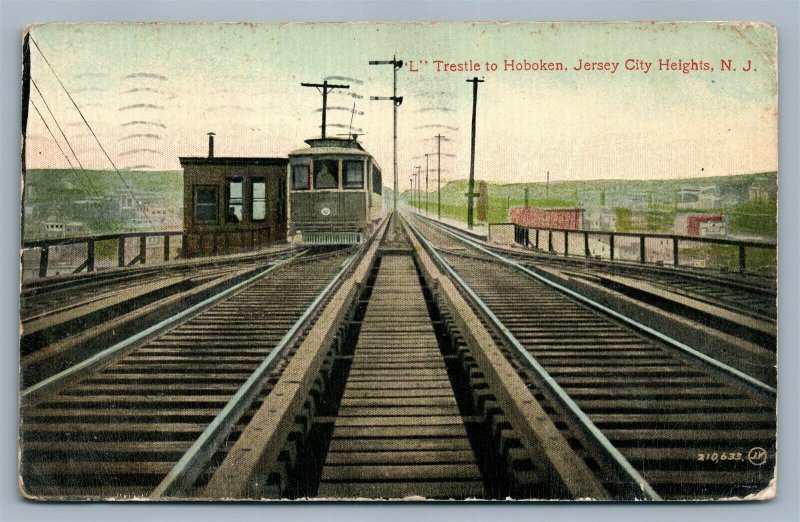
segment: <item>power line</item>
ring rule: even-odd
[[[30,37],[30,41],[32,41],[45,62],[81,117],[103,153],[111,164],[114,170],[132,197],[143,216],[154,230],[158,230],[145,211],[140,201],[135,195],[133,191],[114,163],[98,138],[96,134],[69,92],[33,37]]]
[[[31,77],[31,81],[50,115],[65,141],[74,158],[81,170],[85,170],[70,142],[63,130],[41,91],[35,82]],[[51,135],[58,145],[58,142],[53,133],[51,131]],[[96,188],[92,184],[92,188],[97,192]],[[74,168],[71,163],[70,161],[70,166]],[[46,121],[45,124],[47,126]]]
[[[63,130],[41,91],[35,81],[31,77],[31,82],[39,95],[54,123],[60,132],[79,167],[81,174],[76,169],[63,149],[41,113],[38,108],[34,106],[48,131],[61,152],[64,156],[73,172],[80,182],[84,187],[84,191],[88,197],[92,197],[89,191],[93,192],[95,197],[102,198],[102,195],[92,181],[90,176],[85,170],[69,140]],[[112,230],[108,225],[111,221],[110,216],[104,211],[107,229]],[[30,98],[31,105],[35,102]],[[89,189],[85,187],[88,185]]]
[[[65,153],[45,119],[33,100],[29,99],[30,103],[37,113],[62,154],[81,185],[86,196],[91,198],[92,196],[86,182],[79,174],[72,163],[68,155]],[[96,196],[100,197],[100,195],[90,182],[89,184],[94,189],[93,191]],[[104,212],[106,219],[106,224],[110,223],[109,215]],[[107,225],[107,229],[112,230]]]

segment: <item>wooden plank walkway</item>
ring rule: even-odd
[[[322,474],[318,496],[330,498],[396,498],[412,496],[460,499],[485,496],[484,486],[448,376],[426,305],[416,269],[411,255],[383,255],[371,297],[366,310]]]

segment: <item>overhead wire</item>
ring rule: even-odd
[[[87,177],[86,179],[79,175],[78,171],[74,166],[69,157],[63,149],[57,139],[41,112],[35,103],[33,99],[30,99],[30,103],[41,119],[46,129],[53,139],[57,147],[62,154],[81,185],[84,193],[87,197],[92,198],[92,191],[96,197],[102,197],[94,186]],[[111,221],[105,210],[100,211],[105,215],[106,228],[110,229],[109,225]]]
[[[68,90],[62,81],[34,38],[30,35],[30,40],[34,45],[45,62],[75,108],[97,143],[103,153],[126,188],[142,214],[154,231],[157,229],[134,192],[105,149],[91,126]]]
[[[62,136],[80,169],[85,172],[85,170],[69,140],[63,130],[41,91],[35,81],[31,77],[31,82],[40,97],[52,119]],[[88,180],[91,187],[98,197],[100,194],[92,182]],[[51,130],[51,135],[58,145],[58,141],[55,137]],[[70,161],[70,165],[74,170],[74,167]],[[50,131],[49,126],[47,131]]]

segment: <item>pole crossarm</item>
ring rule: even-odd
[[[349,89],[349,85],[341,84],[336,84],[330,83],[326,80],[322,83],[313,83],[301,82],[301,86],[306,87],[311,87],[316,88],[321,93],[323,98],[322,117],[321,137],[326,138],[326,124],[327,102],[327,94],[334,89]]]

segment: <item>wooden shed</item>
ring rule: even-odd
[[[184,173],[184,223],[183,256],[189,257],[246,251],[262,248],[274,243],[286,241],[287,228],[286,183],[288,158],[248,157],[215,157],[213,149],[213,135],[209,135],[209,157],[179,157]]]

